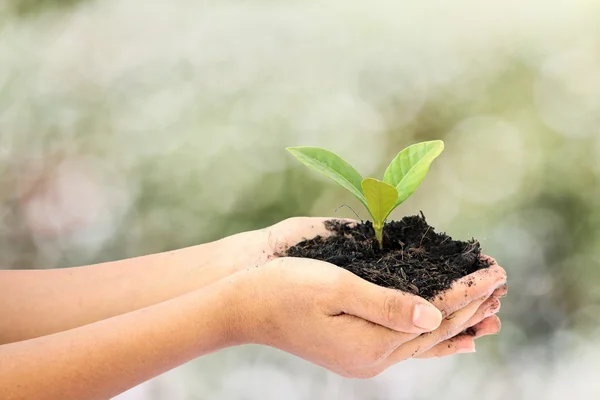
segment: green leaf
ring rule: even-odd
[[[395,187],[373,178],[367,178],[362,181],[362,186],[367,202],[369,210],[373,218],[375,227],[382,226],[388,216],[395,207],[398,197],[398,193]]]
[[[384,182],[396,187],[399,195],[396,204],[396,206],[402,203],[411,196],[425,178],[429,170],[431,163],[444,151],[444,143],[440,140],[423,142],[408,147],[399,153],[390,164],[384,174]]]
[[[303,147],[291,147],[286,149],[291,153],[301,162],[311,169],[320,173],[326,176],[348,190],[368,208],[367,202],[363,193],[361,184],[363,177],[353,167],[340,157],[334,153],[327,150],[315,147],[301,146]]]

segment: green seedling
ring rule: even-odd
[[[427,175],[431,164],[444,151],[444,142],[439,140],[414,144],[401,151],[391,162],[384,173],[383,181],[372,178],[363,179],[360,173],[343,159],[334,153],[321,148],[304,146],[287,148],[297,159],[311,169],[328,177],[349,191],[366,207],[372,218],[376,238],[381,249],[383,245],[383,227],[390,213],[412,195]]]

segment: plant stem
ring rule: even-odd
[[[379,248],[382,249],[383,245],[382,240],[383,227],[383,223],[374,223],[375,236],[379,244]]]

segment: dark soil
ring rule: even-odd
[[[316,259],[329,262],[346,269],[364,279],[381,286],[397,289],[431,300],[440,292],[449,288],[452,282],[476,271],[488,267],[489,263],[481,259],[481,248],[479,242],[473,239],[467,242],[454,240],[444,233],[437,233],[426,221],[422,212],[420,216],[408,216],[399,221],[391,221],[384,226],[382,251],[376,241],[371,221],[360,223],[353,227],[348,224],[333,220],[326,222],[326,227],[335,234],[326,238],[319,237],[301,242],[287,251],[288,256]]]

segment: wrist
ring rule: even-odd
[[[195,289],[199,289],[214,283],[239,271],[240,269],[250,265],[248,262],[244,263],[242,258],[246,255],[248,251],[245,247],[251,247],[252,237],[251,232],[247,232],[227,237],[211,242],[177,250],[170,255],[169,253],[164,253],[165,260],[170,264],[175,265],[179,268],[179,273],[185,274]]]
[[[258,268],[254,267],[247,268],[228,277],[217,283],[217,285],[224,285],[222,290],[227,293],[227,304],[226,308],[228,315],[230,340],[237,345],[250,344],[270,345],[272,341],[268,338],[278,329],[273,317],[270,296],[270,290],[265,287],[265,280],[269,275],[264,273],[268,266]]]

